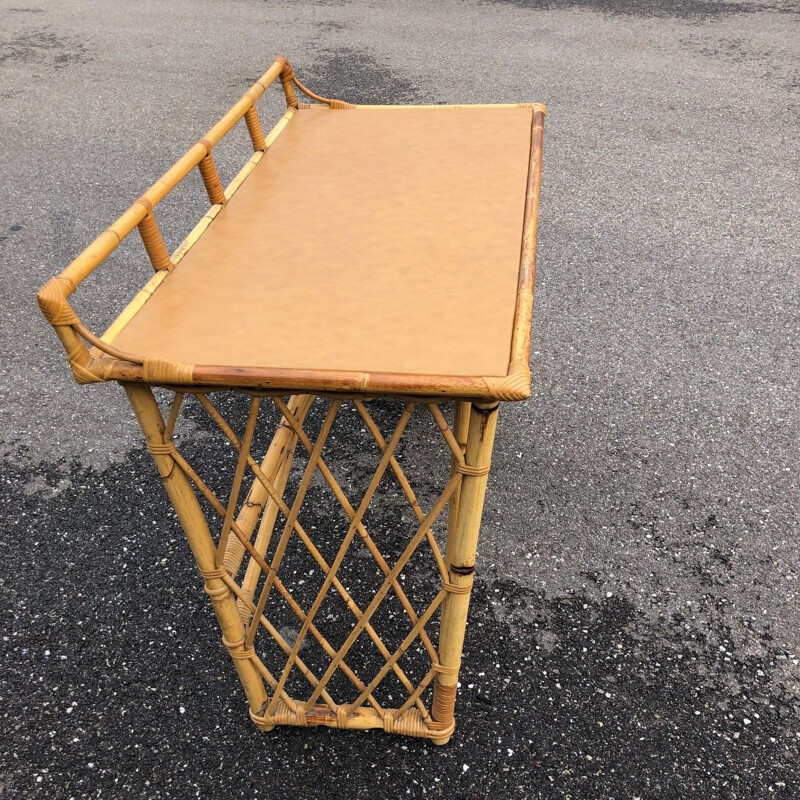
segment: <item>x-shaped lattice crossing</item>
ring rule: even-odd
[[[351,401],[381,452],[380,461],[357,508],[353,507],[321,455],[343,400],[332,398],[316,441],[312,442],[302,424],[313,398],[293,399],[287,404],[279,395],[271,398],[283,417],[279,426],[288,426],[292,433],[290,448],[299,442],[309,455],[291,507],[282,496],[285,483],[267,475],[250,453],[263,396],[253,396],[241,440],[205,393],[195,397],[239,453],[228,503],[224,505],[171,441],[185,395],[176,393],[165,430],[165,441],[171,444],[172,456],[223,521],[216,553],[217,570],[244,609],[247,619],[244,647],[273,692],[262,714],[266,717],[275,712],[281,700],[294,713],[307,709],[320,699],[336,714],[348,715],[367,702],[382,718],[387,712],[372,694],[391,669],[409,694],[404,704],[392,712],[398,715],[415,705],[425,721],[430,715],[420,697],[441,668],[436,650],[425,628],[452,587],[448,583],[448,570],[431,528],[461,483],[461,469],[456,469],[427,514],[423,511],[408,480],[394,453],[417,405],[424,405],[430,412],[457,466],[464,467],[463,453],[437,403],[406,403],[390,438],[386,440],[361,399]],[[363,519],[388,468],[393,473],[418,522],[417,530],[391,568],[364,526]],[[313,477],[319,471],[349,519],[349,527],[331,564],[326,561],[298,519]],[[251,540],[253,525],[243,526],[237,516],[244,477],[248,467],[275,507],[286,520],[270,563],[265,560],[273,526]],[[324,575],[324,580],[307,612],[303,610],[278,576],[292,533],[300,539]],[[337,575],[355,535],[363,542],[383,573],[384,580],[365,609],[360,609]],[[442,580],[442,587],[421,615],[417,615],[398,578],[423,540],[428,542]],[[389,592],[394,591],[413,627],[392,653],[369,622]],[[356,621],[341,648],[334,648],[314,622],[331,588],[335,588]],[[366,632],[386,662],[366,685],[344,659],[362,632]],[[294,642],[290,644],[265,615],[268,600],[274,588],[302,623]],[[252,651],[257,631],[263,626],[287,656],[281,675],[277,678]],[[397,662],[418,637],[431,660],[431,667],[416,687]],[[331,661],[319,679],[298,654],[308,633],[317,641]],[[353,702],[338,704],[325,689],[337,670],[341,670],[360,693]],[[237,546],[251,557],[244,588],[237,583],[235,576],[223,568],[226,553]],[[286,682],[295,667],[311,684],[312,694],[301,703],[287,695]],[[264,579],[255,603],[253,590],[262,574]],[[275,521],[274,513],[265,523]]]

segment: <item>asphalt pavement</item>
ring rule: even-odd
[[[100,4],[75,0],[0,0],[0,267],[0,453],[4,459],[0,484],[0,797],[298,797],[603,798],[800,797],[800,646],[798,502],[798,257],[800,253],[800,7],[796,0],[662,0],[524,0],[501,2],[152,2]],[[446,748],[384,734],[292,729],[261,733],[254,728],[187,547],[121,390],[111,385],[75,386],[57,340],[36,309],[34,293],[111,222],[230,106],[280,51],[289,55],[301,80],[319,93],[357,102],[440,103],[543,101],[548,105],[529,401],[503,406],[484,517],[454,736]],[[75,307],[100,331],[147,278],[150,267],[134,245],[122,247],[80,290]],[[174,247],[205,210],[199,180],[165,202],[161,228]],[[411,428],[408,436],[424,483],[436,460],[425,427]],[[223,176],[230,178],[247,153],[243,136],[216,152]],[[188,441],[210,435],[200,414],[190,420]],[[356,454],[343,447],[330,463],[346,473]],[[319,536],[335,508],[319,495]],[[280,113],[280,91],[263,104],[263,117]],[[213,447],[196,454],[213,471]]]

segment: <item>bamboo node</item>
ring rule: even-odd
[[[459,671],[460,667],[458,666],[447,666],[439,662],[438,662],[434,664],[433,663],[432,668],[436,673],[444,675],[457,675]]]
[[[152,212],[154,207],[152,203],[146,196],[142,195],[134,202],[141,205],[145,208],[148,213]]]

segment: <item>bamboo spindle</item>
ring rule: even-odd
[[[245,122],[252,142],[254,151],[266,151],[266,142],[255,105],[252,105],[244,115]]]
[[[199,502],[189,480],[173,458],[174,446],[171,441],[165,441],[165,425],[150,386],[125,383],[124,387],[140,425],[166,491],[174,507],[205,582],[205,590],[211,599],[222,630],[224,644],[228,648],[243,685],[252,712],[257,714],[267,700],[264,684],[255,664],[253,650],[245,648],[245,631],[232,593],[223,579],[225,571],[215,566],[216,549]]]
[[[438,722],[448,724],[453,720],[459,668],[461,660],[481,520],[498,414],[498,403],[473,403],[470,409],[464,466],[460,467],[462,480],[454,528],[449,525],[446,558],[451,586],[443,605],[440,633],[439,654],[440,663],[435,682],[432,709],[433,718]],[[432,739],[435,744],[443,745],[450,739],[450,735]]]
[[[294,77],[293,69],[287,60],[280,77],[288,107],[297,109],[299,105],[292,81],[293,81]]]
[[[198,167],[206,189],[210,202],[214,205],[223,205],[226,199],[223,187],[213,158],[211,145],[205,140],[200,140],[206,147],[207,153],[205,157],[199,162]]]
[[[138,225],[139,231],[146,251],[153,267],[154,271],[171,270],[174,266],[166,247],[151,206],[147,214]]]

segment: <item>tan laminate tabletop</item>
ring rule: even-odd
[[[531,108],[445,108],[300,109],[199,240],[113,342],[123,351],[192,364],[401,373],[413,375],[496,376],[507,374],[516,299],[532,121]]]

